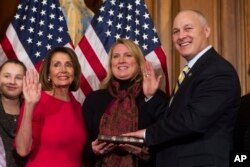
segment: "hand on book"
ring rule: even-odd
[[[124,150],[131,154],[135,155],[142,159],[146,159],[145,160],[150,158],[150,155],[147,147],[144,146],[144,140],[140,138],[133,137],[127,136],[114,136],[102,135],[100,134],[96,140],[92,142],[92,148],[93,152],[97,155],[102,155],[108,153],[114,149],[114,148],[119,147],[119,148]]]
[[[102,155],[107,153],[111,151],[116,147],[118,146],[112,143],[108,143],[101,141],[100,141],[97,139],[91,143],[93,152],[94,152],[94,154],[98,155]]]
[[[146,160],[150,158],[149,150],[148,147],[142,146],[141,147],[139,146],[128,144],[119,144],[119,147],[122,149],[126,150],[128,153],[133,154],[137,156],[142,159]]]
[[[123,136],[130,136],[140,138],[145,139],[145,137],[146,129],[141,129],[143,130],[134,131],[136,132],[131,132],[124,134],[121,135]]]

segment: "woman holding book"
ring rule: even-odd
[[[167,96],[162,91],[158,90],[156,94],[152,95],[151,89],[159,86],[160,78],[154,79],[149,79],[148,75],[155,75],[151,63],[145,62],[143,54],[139,47],[131,40],[125,39],[118,39],[112,46],[109,53],[109,68],[106,78],[101,83],[101,89],[93,92],[86,97],[82,109],[84,116],[88,135],[87,144],[84,153],[84,162],[89,161],[94,166],[111,166],[122,167],[129,166],[133,167],[137,166],[150,167],[154,166],[154,156],[144,146],[123,142],[121,143],[98,140],[98,135],[117,136],[121,139],[119,135],[128,132],[144,128],[155,122],[161,115],[161,108],[166,107]]]

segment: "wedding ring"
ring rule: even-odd
[[[151,76],[147,73],[144,73],[145,78],[146,77]]]

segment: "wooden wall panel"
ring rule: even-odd
[[[220,4],[217,0],[210,0],[209,3],[205,0],[171,0],[163,2],[159,0],[157,4],[161,8],[158,8],[158,10],[162,11],[157,13],[157,20],[161,20],[155,23],[159,27],[160,33],[159,32],[163,45],[163,47],[167,50],[168,56],[168,66],[169,76],[171,88],[172,89],[175,84],[178,77],[180,71],[183,67],[186,62],[185,61],[179,54],[175,49],[173,45],[172,44],[172,38],[171,33],[172,27],[172,23],[175,16],[180,10],[187,9],[192,9],[201,11],[205,16],[207,18],[208,22],[211,27],[211,33],[210,40],[211,44],[215,47],[215,49],[220,51],[220,47],[219,36],[220,32],[218,28],[220,26],[218,21],[219,15],[218,9]],[[169,15],[165,24],[162,24],[163,18],[163,17],[167,15]],[[168,32],[167,34],[163,36],[164,35],[160,32],[164,32],[163,29]]]
[[[173,75],[169,74],[176,71],[173,71],[171,60],[172,62],[172,56],[171,52],[172,46],[171,38],[171,34],[172,14],[172,5],[171,7],[172,1],[170,0],[163,0],[165,1],[159,0],[145,0],[145,2],[147,6],[151,17],[160,39],[162,44],[162,47],[167,56],[167,63],[169,76],[170,84],[170,89],[172,86],[172,79],[170,79],[170,75],[171,77]]]
[[[220,54],[232,64],[238,72],[241,83],[242,89],[242,95],[243,95],[250,91],[250,48],[250,36],[249,38],[250,30],[250,14],[249,16],[250,8],[250,0],[242,0],[238,1],[232,0],[209,0],[211,1],[203,0],[170,0],[166,2],[159,0],[155,2],[156,6],[159,11],[153,11],[154,21],[158,29],[160,37],[163,42],[163,46],[168,54],[168,64],[169,78],[172,85],[174,84],[177,79],[179,72],[185,63],[185,60],[180,57],[173,47],[171,43],[171,31],[172,23],[173,19],[177,12],[183,9],[193,9],[201,11],[206,17],[211,28],[210,42]],[[165,12],[165,15],[170,15],[164,23],[163,17]],[[167,36],[163,35],[162,32],[163,29],[168,31]]]
[[[14,15],[16,10],[16,8],[19,2],[19,0],[12,0],[8,1],[4,0],[0,0],[0,39],[1,39],[6,31],[6,30]]]
[[[206,0],[180,0],[180,10],[189,9],[197,10],[202,12],[206,18],[211,28],[210,42],[215,48],[218,52],[220,50],[220,46],[218,41],[219,33],[218,29],[216,28],[219,26],[218,17],[218,9],[217,11],[218,1],[216,0],[210,0],[209,2]],[[180,70],[182,68],[186,62],[182,58]]]
[[[250,0],[245,0],[243,5],[245,13],[242,15],[244,19],[244,26],[246,27],[244,35],[245,36],[245,40],[243,41],[244,45],[244,49],[246,57],[247,66],[246,71],[246,76],[245,74],[246,80],[246,82],[242,84],[246,87],[246,91],[244,92],[250,92]]]
[[[222,0],[221,7],[221,16],[218,21],[220,21],[221,25],[218,29],[220,28],[221,34],[220,40],[221,44],[221,53],[227,60],[233,64],[236,69],[238,69],[238,61],[237,61],[239,57],[238,57],[236,41],[237,37],[237,21],[235,13],[236,13],[236,7],[235,0]]]
[[[154,4],[153,9],[154,10],[152,19],[156,28],[160,39],[162,44],[162,47],[167,56],[167,64],[169,77],[170,83],[170,88],[172,88],[172,80],[170,79],[171,73],[173,73],[172,68],[172,62],[171,64],[172,58],[171,50],[172,48],[171,33],[172,21],[171,4],[171,0],[165,0],[163,1],[156,1],[152,4]]]
[[[237,70],[241,80],[242,91],[242,95],[250,92],[250,9],[250,0],[242,0],[236,2],[236,14],[235,12],[236,18],[236,23],[235,21],[236,26],[237,38],[236,37],[237,52],[237,56],[238,66]]]

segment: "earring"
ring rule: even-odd
[[[48,82],[52,81],[51,80],[50,75],[48,78]]]

